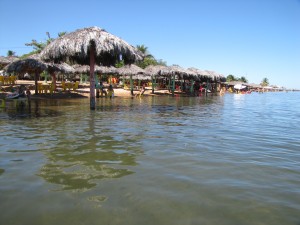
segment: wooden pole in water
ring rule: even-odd
[[[152,94],[154,94],[154,84],[155,80],[154,82],[154,78],[155,77],[151,76],[152,80]]]
[[[94,73],[95,63],[95,47],[94,43],[91,43],[90,46],[90,108],[91,110],[95,110],[95,77]]]
[[[40,74],[36,73],[35,74],[35,95],[39,94],[38,93],[38,80],[37,82],[38,76]]]
[[[134,95],[133,90],[133,85],[132,74],[130,74],[130,83],[131,95],[133,96]]]

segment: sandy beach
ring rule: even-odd
[[[57,81],[57,91],[52,94],[48,93],[43,93],[36,95],[35,94],[34,85],[34,81],[30,80],[17,80],[14,86],[14,87],[22,85],[24,85],[31,90],[31,96],[33,99],[42,98],[50,98],[54,99],[65,98],[87,98],[90,96],[90,92],[89,83],[81,83],[79,84],[79,88],[75,91],[72,90],[68,91],[63,91],[61,87],[61,83]],[[122,88],[123,87],[114,87],[114,97],[132,97],[130,90]],[[150,96],[167,95],[171,95],[171,93],[167,90],[155,90],[155,92],[153,95],[151,87],[146,87],[146,91],[144,92],[143,96]],[[6,94],[6,93],[10,92],[10,86],[2,86],[1,91],[1,96]],[[134,96],[139,96],[140,91],[138,90],[134,90]],[[105,86],[107,90],[108,84],[105,85]],[[50,83],[50,81],[47,82]]]

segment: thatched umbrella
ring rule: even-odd
[[[183,79],[187,78],[191,75],[193,74],[194,76],[194,72],[190,71],[187,70],[177,65],[172,65],[174,66],[169,66],[169,72],[165,75],[171,75],[170,79],[170,83],[172,83],[172,88],[171,86],[172,94],[174,97],[175,87],[175,76],[177,76],[177,78]],[[192,84],[191,87],[192,89],[192,86],[195,84]]]
[[[170,72],[170,68],[168,66],[158,65],[150,65],[145,68],[145,71],[152,76],[158,76],[164,74],[166,74]]]
[[[194,72],[199,79],[206,76],[203,75],[204,72],[201,70],[197,68],[191,67],[186,70]],[[208,72],[207,74],[209,75]]]
[[[125,76],[128,75],[130,76],[130,85],[131,95],[134,95],[133,90],[133,83],[132,76],[135,75],[147,75],[147,72],[143,69],[133,64],[129,65],[126,65],[117,69],[118,74]]]
[[[7,73],[11,73],[24,74],[26,73],[35,74],[35,94],[39,93],[38,92],[37,87],[37,79],[38,75],[48,68],[46,63],[45,63],[40,60],[31,58],[28,58],[20,60],[14,62],[10,64],[3,69],[5,69]]]
[[[75,73],[75,69],[71,66],[66,63],[62,62],[64,63],[57,64],[53,63],[47,63],[47,70],[50,74],[52,77],[53,82],[54,86],[54,89],[56,89],[56,73],[73,74]]]
[[[6,72],[9,73],[13,73],[22,74],[26,73],[35,74],[35,94],[38,94],[37,87],[37,79],[38,75],[44,71],[48,71],[53,77],[54,78],[53,82],[55,86],[56,85],[55,72],[71,73],[75,71],[72,67],[65,63],[59,64],[50,63],[46,63],[38,59],[39,57],[35,55],[28,58],[16,61],[12,63],[5,67]]]
[[[54,63],[46,63],[41,59],[41,55],[39,54],[34,54],[29,56],[26,58],[35,59],[42,62],[46,64],[47,68],[47,72],[49,72],[52,77],[53,82],[56,87],[56,73],[61,73],[68,74],[73,73],[75,72],[74,68],[69,65],[66,63],[58,63],[60,64]]]
[[[126,65],[122,67],[118,68],[117,69],[118,74],[123,75],[133,75],[142,74],[146,74],[146,71],[143,69],[133,64],[129,65]]]
[[[11,63],[6,57],[0,56],[0,68],[3,66],[5,66]]]
[[[117,73],[117,69],[115,67],[111,66],[101,66],[95,65],[94,70],[95,73],[106,74],[115,74]],[[75,64],[77,65],[73,65],[73,69],[74,68],[76,73],[86,73],[86,74],[90,73],[90,66],[88,65],[83,65]]]
[[[41,53],[42,59],[49,61],[60,62],[62,61],[90,65],[90,108],[95,110],[95,84],[94,71],[95,63],[101,65],[107,66],[112,65],[120,61],[120,54],[125,64],[130,64],[138,60],[142,60],[143,55],[138,50],[121,39],[107,32],[103,29],[96,27],[79,29],[74,32],[69,33],[51,42]]]
[[[226,80],[225,76],[217,72],[208,70],[207,71],[210,75],[213,80],[219,81],[223,81],[225,79]]]
[[[102,74],[100,75],[107,74],[117,74],[117,68],[116,68],[112,66],[101,66],[95,65],[94,70],[95,73],[98,74]],[[73,65],[73,66],[75,70],[75,73],[80,74],[90,74],[90,66],[88,65],[82,65],[77,64]],[[96,81],[96,85],[97,87],[97,83]],[[97,78],[98,77],[94,78],[97,79]],[[82,75],[81,78],[82,80]]]
[[[0,69],[15,61],[17,61],[19,58],[12,56],[6,57],[0,56]]]
[[[5,67],[6,72],[9,73],[15,73],[22,74],[27,72],[28,73],[40,73],[47,69],[47,64],[39,60],[35,59],[27,58],[28,59],[24,59],[16,61],[12,63]]]
[[[154,77],[162,76],[162,74],[166,74],[170,73],[170,68],[168,66],[158,65],[150,65],[145,68],[146,73],[152,76],[152,92],[154,95],[154,91],[155,81]]]
[[[73,73],[75,73],[75,69],[71,66],[66,63],[55,64],[53,63],[47,63],[48,68],[47,70],[51,73],[59,72],[68,74]]]

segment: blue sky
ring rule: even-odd
[[[6,56],[8,50],[14,50],[18,56],[29,52],[33,49],[24,45],[34,39],[41,41],[46,41],[46,31],[53,37],[57,37],[58,33],[64,31],[71,32],[80,28],[98,26],[123,39],[134,46],[144,44],[155,58],[165,60],[168,65],[177,64],[185,68],[194,67],[204,70],[213,70],[226,76],[232,74],[238,77],[245,76],[250,83],[260,83],[266,76],[271,84],[292,88],[300,88],[300,0],[154,0],[150,1],[132,0],[116,0],[112,1],[94,0],[87,1],[65,0],[53,0],[49,1],[35,0],[0,0],[0,19],[1,23],[0,40],[0,55]]]

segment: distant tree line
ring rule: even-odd
[[[240,77],[235,77],[235,76],[231,74],[227,76],[226,79],[227,82],[238,81],[245,83],[248,83],[248,80],[243,76],[239,78]],[[260,84],[260,85],[264,86],[268,86],[269,85],[269,81],[268,78],[263,78]]]
[[[239,78],[240,77],[235,77],[235,76],[231,74],[227,76],[226,80],[227,82],[238,81],[245,83],[248,83],[248,80],[243,76]]]

